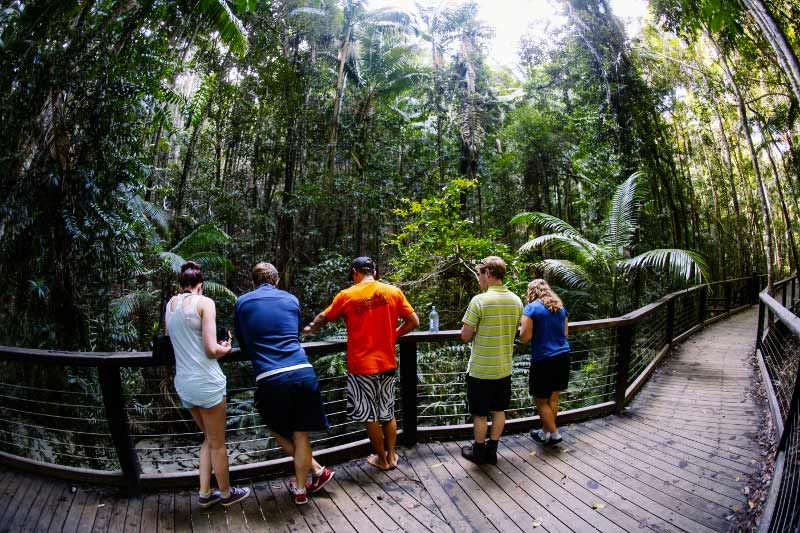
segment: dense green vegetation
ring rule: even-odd
[[[0,283],[2,344],[96,350],[146,348],[159,323],[163,301],[173,292],[174,269],[184,257],[203,262],[224,323],[230,315],[233,295],[249,289],[248,272],[255,260],[271,260],[281,269],[283,286],[298,294],[308,315],[319,311],[344,284],[347,265],[354,255],[375,255],[388,278],[402,286],[423,318],[431,302],[441,311],[443,327],[455,326],[476,286],[470,262],[489,253],[505,256],[511,266],[510,282],[520,294],[527,280],[546,271],[558,283],[575,320],[620,313],[704,274],[712,280],[766,271],[772,280],[796,268],[800,150],[797,133],[800,71],[796,57],[799,2],[750,0],[652,0],[650,22],[638,37],[628,36],[606,0],[562,0],[566,24],[530,33],[521,44],[519,73],[490,67],[486,47],[493,30],[479,20],[475,4],[421,2],[414,12],[375,10],[359,0],[139,0],[134,2],[7,0],[0,3]],[[613,214],[620,187],[632,174],[638,177],[622,233]],[[543,246],[542,235],[564,232],[578,244],[571,249]],[[568,259],[571,272],[553,261]],[[595,255],[579,251],[588,242]]]

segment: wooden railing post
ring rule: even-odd
[[[762,348],[761,343],[764,329],[765,311],[766,311],[765,304],[759,300],[759,304],[758,319],[757,328],[756,349],[761,350]]]
[[[699,302],[698,309],[698,324],[704,324],[707,307],[707,299],[708,285],[702,287],[697,291],[699,292],[698,297]]]
[[[634,325],[628,325],[617,328],[616,349],[616,358],[617,362],[616,367],[615,412],[620,415],[624,410],[626,394],[629,378],[632,347],[634,338],[635,330]]]
[[[749,282],[750,288],[750,301],[753,305],[759,303],[759,299],[758,295],[760,291],[759,280],[759,276],[754,272]]]
[[[131,437],[128,417],[123,402],[120,367],[112,365],[100,365],[98,369],[101,388],[107,421],[111,435],[117,454],[121,469],[125,478],[127,491],[131,494],[139,494],[140,487],[141,466]]]
[[[724,286],[724,300],[725,314],[730,313],[732,306],[732,287],[730,282],[726,282]]]
[[[403,413],[402,433],[401,438],[403,444],[407,446],[414,446],[417,442],[417,427],[418,423],[417,402],[417,342],[405,342],[400,344],[400,376],[401,394]]]
[[[667,312],[665,338],[665,344],[672,345],[674,337],[675,311],[675,298],[671,297],[667,303]]]

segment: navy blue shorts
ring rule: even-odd
[[[294,432],[308,432],[328,430],[328,423],[316,374],[312,368],[303,368],[297,370],[281,373],[261,379],[257,382],[254,403],[263,421],[269,429],[287,439],[291,439]]]
[[[529,374],[529,390],[532,397],[539,399],[546,399],[550,397],[553,392],[567,390],[569,381],[571,361],[570,352],[560,354],[537,361],[532,362]]]

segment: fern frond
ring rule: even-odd
[[[542,270],[545,276],[551,276],[556,279],[565,286],[573,289],[586,290],[590,290],[593,286],[590,275],[581,266],[569,261],[556,259],[546,259],[535,265]]]
[[[618,252],[623,248],[631,244],[637,225],[637,218],[638,212],[644,200],[644,191],[641,185],[642,172],[634,172],[621,184],[617,188],[609,209],[607,220],[607,224],[604,241]]]
[[[222,298],[230,303],[234,303],[236,299],[236,295],[230,289],[219,283],[207,280],[203,281],[203,291],[210,296],[213,296]]]

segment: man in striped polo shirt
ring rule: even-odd
[[[505,410],[509,407],[511,396],[512,357],[515,337],[523,308],[520,298],[509,290],[503,282],[507,267],[502,258],[490,255],[478,263],[476,276],[482,293],[473,297],[462,319],[461,339],[466,342],[472,341],[471,354],[468,365],[466,382],[469,413],[473,418],[474,443],[462,449],[462,456],[477,464],[497,464],[497,447],[505,425]],[[489,414],[492,418],[490,440],[486,442]]]

